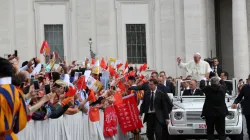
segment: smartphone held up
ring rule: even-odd
[[[52,91],[51,90],[50,85],[45,85],[45,93],[48,94]]]
[[[34,80],[33,85],[34,83],[34,88],[35,90],[39,90],[40,88],[38,80]]]

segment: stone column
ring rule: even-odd
[[[206,0],[184,0],[184,9],[185,37],[185,44],[186,62],[192,60],[193,60],[193,55],[198,52],[201,54],[202,58],[203,59],[208,57],[207,46],[208,46],[207,41],[208,43],[207,22],[207,18],[206,9],[207,5]]]
[[[185,49],[185,36],[184,19],[184,0],[176,0],[174,1],[175,19],[175,46],[176,58],[179,57],[186,58]],[[176,63],[176,75],[177,77],[181,76],[185,76],[186,75],[185,71],[179,68]]]
[[[161,9],[160,0],[155,0],[154,15],[155,22],[154,25],[154,40],[153,38],[154,45],[156,49],[153,50],[155,50],[154,55],[154,64],[155,68],[159,71],[162,71],[163,70],[163,66],[161,66],[165,63],[163,63],[161,57],[162,59],[162,45],[161,38],[162,40],[161,31]]]
[[[246,5],[246,0],[233,0],[232,6],[233,12],[232,11],[233,19],[233,46],[234,70],[234,77],[237,78],[244,78],[246,79],[249,73],[249,62],[248,43],[248,33],[247,24]]]

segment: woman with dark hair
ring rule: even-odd
[[[56,72],[52,72],[52,79],[50,79],[54,82],[53,83],[58,80],[60,80],[60,73]]]

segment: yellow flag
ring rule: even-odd
[[[115,67],[116,61],[116,59],[114,58],[110,58],[109,61],[109,63],[107,63],[113,67]]]

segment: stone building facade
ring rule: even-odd
[[[221,68],[229,72],[231,77],[244,78],[249,74],[250,61],[248,39],[249,41],[249,34],[250,4],[249,0],[0,0],[0,55],[3,56],[18,50],[22,61],[27,60],[34,56],[42,57],[39,52],[43,40],[47,39],[53,51],[58,51],[67,61],[76,60],[84,60],[86,56],[90,56],[89,37],[93,40],[92,49],[100,59],[101,56],[105,58],[114,57],[122,61],[129,60],[136,64],[147,62],[150,69],[166,71],[168,75],[175,77],[187,74],[176,66],[176,59],[179,55],[186,61],[191,60],[195,52],[201,52],[202,58],[217,57],[220,59]]]

